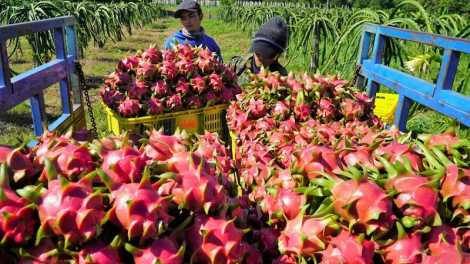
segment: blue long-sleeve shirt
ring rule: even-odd
[[[217,44],[214,39],[204,34],[203,38],[197,39],[191,38],[184,35],[181,31],[177,31],[170,37],[166,40],[164,45],[163,48],[166,49],[166,48],[171,49],[173,48],[171,44],[175,45],[174,44],[174,40],[176,39],[179,43],[184,44],[185,44],[187,40],[189,44],[193,47],[199,46],[202,44],[204,48],[208,48],[211,52],[215,52],[217,54],[219,62],[223,62],[223,58],[222,58],[219,46]]]

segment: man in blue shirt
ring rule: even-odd
[[[203,18],[203,14],[200,5],[196,1],[192,0],[185,0],[178,5],[178,8],[174,15],[175,18],[179,18],[183,26],[183,29],[174,33],[172,36],[167,39],[165,43],[163,48],[172,49],[174,44],[175,40],[182,44],[186,43],[186,40],[192,47],[200,46],[202,43],[203,48],[208,48],[212,52],[216,53],[219,61],[223,61],[220,51],[220,49],[214,39],[206,35],[204,29],[201,25],[201,22]]]

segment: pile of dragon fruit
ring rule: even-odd
[[[163,113],[190,110],[222,104],[228,104],[235,96],[241,92],[240,86],[236,83],[236,77],[232,70],[216,58],[209,50],[198,47],[192,47],[188,43],[184,44],[177,44],[174,49],[158,50],[152,46],[144,51],[139,51],[134,55],[126,55],[118,64],[116,70],[108,75],[105,81],[105,85],[100,92],[102,102],[123,117],[133,117],[151,115],[157,115]]]
[[[113,136],[90,140],[84,132],[63,134],[46,132],[35,146],[0,147],[0,263],[214,263],[242,263],[246,264],[277,263],[470,263],[470,199],[469,140],[458,138],[451,125],[446,132],[438,135],[420,135],[415,139],[394,129],[388,130],[371,129],[356,136],[345,134],[333,143],[325,143],[315,138],[294,153],[289,167],[283,168],[266,154],[261,154],[262,139],[243,147],[250,156],[244,160],[257,170],[237,176],[235,163],[228,149],[216,134],[207,133],[190,137],[183,132],[169,136],[160,131],[148,131],[143,134],[129,131],[118,137]]]

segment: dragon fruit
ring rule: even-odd
[[[150,63],[155,64],[156,64],[163,61],[163,56],[162,52],[158,50],[154,47],[150,46],[149,48],[142,52],[141,57],[142,60],[146,61],[150,61]]]
[[[113,90],[106,86],[100,90],[101,99],[105,104],[113,109],[116,109],[119,105],[120,103],[126,99],[126,95],[125,94],[118,91]]]
[[[41,224],[36,237],[36,245],[38,245],[43,237],[56,236],[63,236],[65,241],[64,247],[74,243],[82,243],[98,235],[100,231],[98,227],[104,219],[105,215],[103,204],[103,195],[98,191],[95,192],[92,187],[92,181],[97,171],[91,172],[77,182],[69,182],[65,177],[58,175],[57,171],[50,160],[46,158],[45,163],[48,174],[48,189],[43,189],[40,185],[34,188],[28,188],[17,190],[19,194],[35,204],[38,211]]]
[[[339,153],[330,147],[321,146],[313,144],[309,144],[298,153],[296,157],[297,161],[293,167],[296,172],[307,176],[309,180],[320,177],[323,175],[317,172],[325,172],[334,177],[338,177],[334,174],[341,172],[344,168],[340,158],[339,157]]]
[[[193,92],[197,94],[201,94],[206,88],[206,78],[196,73],[197,74],[193,74],[192,78],[190,80],[190,84]]]
[[[150,171],[148,166],[146,166],[141,179],[140,183],[134,183],[122,184],[114,182],[104,171],[98,169],[97,172],[110,191],[113,203],[112,209],[108,212],[109,220],[119,227],[124,228],[127,232],[128,238],[139,237],[141,242],[147,239],[152,238],[164,232],[167,228],[169,223],[172,219],[167,213],[171,197],[169,196],[164,198],[159,195],[149,181],[150,175]]]
[[[162,128],[158,131],[154,129],[150,132],[148,132],[149,138],[140,140],[141,142],[146,144],[144,150],[145,155],[154,161],[165,161],[169,159],[176,153],[182,152],[186,151],[187,146],[184,142],[185,135],[183,135],[176,133],[172,136],[165,135]]]
[[[215,93],[214,91],[205,91],[205,92],[201,94],[201,96],[203,99],[203,105],[205,105],[207,107],[213,106],[218,102],[218,98]]]
[[[359,230],[368,234],[376,233],[379,236],[386,234],[391,229],[396,218],[392,210],[392,198],[384,192],[380,187],[370,181],[359,171],[355,167],[347,166],[350,172],[343,172],[340,174],[345,174],[352,179],[345,181],[340,181],[325,173],[321,173],[327,180],[323,178],[316,178],[311,180],[312,183],[324,186],[331,191],[334,201],[332,205],[335,212],[345,220],[349,222],[349,230]]]
[[[372,111],[375,107],[375,105],[373,99],[362,93],[358,93],[354,92],[354,95],[360,104],[362,105],[364,113],[367,113]]]
[[[163,78],[169,81],[174,80],[178,74],[178,71],[176,67],[174,62],[166,60],[164,61],[163,61],[158,69],[158,70]]]
[[[138,57],[134,55],[126,55],[126,57],[119,61],[117,68],[123,72],[133,71],[138,67],[139,63]]]
[[[278,238],[280,235],[280,231],[271,227],[263,227],[262,229],[253,231],[254,241],[258,242],[258,249],[264,254],[262,255],[267,255],[273,258],[279,257],[280,253],[278,247]]]
[[[170,93],[168,97],[167,97],[165,101],[166,107],[168,109],[175,112],[179,111],[184,110],[184,108],[181,96],[178,94],[174,94]]]
[[[186,110],[187,109],[197,109],[202,107],[202,104],[201,99],[198,95],[194,94],[189,94],[185,99]]]
[[[207,82],[208,80],[208,85],[215,91],[217,92],[222,90],[223,84],[221,77],[216,73],[214,72],[208,76]]]
[[[242,236],[249,230],[240,230],[236,228],[233,220],[228,221],[222,217],[218,217],[201,214],[197,214],[195,218],[195,224],[187,231],[185,235],[188,247],[193,253],[191,259],[191,263],[210,263],[214,264],[223,263],[240,263],[244,256],[245,252],[245,248],[242,242]]]
[[[297,96],[296,102],[294,107],[293,110],[294,115],[296,119],[297,120],[301,122],[307,121],[310,117],[312,113],[312,110],[308,104],[307,105],[303,99],[298,100],[300,99],[298,98],[303,98],[303,92],[299,92],[299,93]]]
[[[440,226],[433,226],[430,232],[423,234],[422,239],[424,248],[429,249],[430,253],[438,255],[447,250],[457,248],[458,236],[456,228],[454,228],[443,222]]]
[[[141,106],[138,100],[127,98],[121,103],[120,102],[118,109],[117,109],[119,114],[124,117],[135,117],[138,115],[141,108]]]
[[[304,194],[297,192],[292,189],[270,188],[266,188],[266,192],[271,194],[266,196],[261,205],[263,212],[269,215],[270,221],[271,223],[275,224],[279,222],[283,222],[286,220],[292,220],[297,217],[306,203],[306,199]]]
[[[412,169],[417,172],[424,171],[424,165],[423,167],[422,156],[414,148],[411,144],[401,144],[397,141],[393,141],[385,146],[380,146],[376,149],[375,149],[373,153],[376,157],[381,156],[387,159],[390,163],[394,163],[397,161],[404,163],[406,158],[411,164]]]
[[[397,227],[398,231],[398,236],[396,240],[393,244],[383,247],[382,247],[380,252],[385,263],[397,264],[404,263],[421,263],[422,259],[422,252],[421,233],[413,233],[407,234],[405,230],[402,225],[398,222],[396,222]]]
[[[99,239],[87,242],[83,247],[83,249],[77,254],[79,255],[74,256],[76,263],[93,263],[108,264],[112,264],[121,263],[120,258],[117,250],[121,242],[121,238],[117,235],[113,241],[108,246]]]
[[[156,65],[153,64],[145,61],[140,61],[139,65],[136,71],[136,77],[137,79],[141,79],[149,81],[151,81],[154,79],[156,72],[157,74],[157,69]]]
[[[197,58],[195,63],[200,70],[204,73],[207,74],[211,72],[216,67],[218,63],[217,61],[212,55],[209,50],[201,50],[200,53],[199,57]]]
[[[228,88],[223,86],[220,92],[218,98],[219,96],[219,101],[223,103],[224,104],[228,104],[234,99],[232,91]]]
[[[330,239],[330,235],[334,235],[338,230],[338,226],[335,222],[335,216],[323,217],[314,217],[310,215],[306,215],[305,212],[308,206],[304,206],[304,207],[297,217],[287,222],[285,229],[280,233],[278,246],[281,253],[290,256],[298,258],[303,257],[307,257],[314,258],[314,254],[325,249],[329,239]]]
[[[59,263],[63,258],[59,253],[63,250],[59,248],[53,242],[51,238],[45,236],[37,246],[33,246],[28,248],[19,248],[17,252],[18,261],[12,262],[3,262],[6,263],[28,264],[31,263]],[[3,261],[3,255],[2,258]]]
[[[138,100],[144,98],[149,92],[149,86],[147,82],[142,78],[137,78],[139,79],[133,79],[133,80],[126,88],[128,97],[131,99],[136,99]]]
[[[358,119],[364,115],[364,110],[362,105],[358,102],[351,99],[346,98],[343,102],[340,103],[341,112],[344,116],[346,120],[351,120]]]
[[[176,55],[175,51],[170,49],[167,49],[163,51],[163,57],[165,61],[167,61],[172,62],[176,60]]]
[[[10,245],[17,246],[29,242],[33,235],[35,230],[33,216],[35,210],[34,208],[34,204],[30,204],[26,199],[18,197],[15,192],[11,189],[9,181],[9,174],[7,170],[7,163],[3,162],[0,166],[0,241],[0,245]]]
[[[157,115],[163,112],[165,109],[163,105],[164,103],[164,101],[159,99],[152,96],[152,97],[145,101],[145,106],[144,106],[148,115]]]
[[[163,236],[156,239],[150,246],[143,248],[137,248],[129,244],[125,244],[125,249],[132,254],[134,258],[135,264],[159,263],[172,264],[183,264],[185,250],[186,246],[185,241],[180,247],[176,239],[172,236],[169,237]]]
[[[182,77],[180,78],[179,78],[177,83],[175,85],[175,92],[181,95],[181,96],[185,96],[189,91],[189,84],[186,80],[186,79]]]
[[[167,82],[165,81],[167,80],[158,80],[150,86],[150,90],[155,94],[157,98],[161,98],[167,95],[169,91],[169,87]]]
[[[188,78],[192,75],[195,70],[195,68],[193,64],[190,60],[184,59],[181,60],[175,63],[175,65],[180,74],[185,77]]]
[[[13,185],[25,185],[34,182],[36,177],[41,170],[33,164],[30,159],[30,155],[26,155],[22,152],[26,145],[25,140],[21,145],[14,149],[9,147],[4,147],[0,146],[0,164],[6,162],[6,169],[9,174],[12,175]]]
[[[113,181],[120,183],[133,183],[140,182],[143,169],[146,164],[147,157],[141,152],[131,147],[128,141],[128,134],[124,139],[120,149],[116,150],[110,150],[94,144],[90,144],[90,147],[101,157],[102,161],[101,169],[111,177]]]
[[[339,235],[333,238],[329,243],[328,247],[323,251],[321,251],[322,259],[321,263],[325,264],[334,263],[353,263],[374,264],[373,259],[375,246],[374,243],[369,241],[365,239],[365,234],[356,235],[350,234],[346,231],[342,231]]]
[[[438,201],[438,192],[437,187],[439,184],[439,180],[443,175],[445,171],[443,169],[441,175],[436,174],[436,180],[428,179],[422,176],[416,175],[409,171],[399,162],[395,162],[395,169],[385,158],[379,158],[384,165],[390,177],[390,178],[385,187],[389,189],[397,190],[399,192],[398,196],[394,199],[395,204],[404,217],[402,220],[403,224],[407,227],[413,227],[420,228],[427,222],[435,226],[441,225],[441,220],[437,211]]]
[[[335,105],[334,105],[332,100],[327,98],[321,98],[319,102],[317,112],[316,111],[317,116],[321,117],[322,119],[327,120],[334,118],[336,110]]]
[[[260,100],[258,100],[250,99],[249,104],[247,110],[248,110],[247,113],[255,118],[261,118],[265,116],[269,110],[268,106],[267,105],[264,101]]]
[[[115,70],[114,72],[110,73],[105,81],[106,85],[115,89],[119,89],[120,87],[124,87],[132,81],[132,77],[128,73],[120,71],[121,70]]]
[[[282,121],[290,115],[290,109],[289,104],[287,100],[283,100],[275,103],[274,107],[272,108],[270,113],[271,115],[272,116],[278,120]]]

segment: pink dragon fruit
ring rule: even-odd
[[[333,177],[337,178],[336,174],[344,170],[343,163],[339,157],[339,153],[334,149],[330,147],[316,145],[314,144],[309,144],[299,152],[296,158],[297,160],[293,168],[298,172],[308,177],[309,180],[320,177],[322,177],[322,174],[318,172],[323,172],[327,173]]]
[[[203,105],[205,105],[207,107],[213,106],[218,102],[218,98],[215,93],[216,92],[212,91],[208,90],[201,94],[201,96],[203,99]]]
[[[154,47],[151,46],[143,52],[142,51],[141,58],[142,60],[147,61],[148,61],[153,64],[156,64],[163,61],[163,54],[158,50]]]
[[[37,246],[33,246],[28,248],[20,248],[17,253],[18,261],[6,262],[0,262],[1,263],[15,263],[19,264],[44,263],[60,263],[63,258],[60,254],[61,249],[58,249],[56,244],[54,244],[51,238],[45,236]],[[4,256],[2,256],[3,261]]]
[[[154,240],[154,241],[151,245],[144,248],[143,249],[134,247],[130,244],[125,244],[125,249],[133,255],[135,264],[159,263],[172,264],[183,264],[185,249],[185,241],[180,247],[178,243],[174,237],[170,236],[170,237],[163,236]]]
[[[176,47],[175,51],[178,57],[181,58],[187,59],[192,61],[196,52],[200,49],[196,48],[193,48],[187,41],[185,44],[177,44]]]
[[[283,101],[278,101],[271,110],[271,116],[272,116],[278,120],[282,121],[290,115],[290,108],[289,104],[287,100],[281,100]]]
[[[169,93],[169,89],[168,84],[166,80],[158,80],[150,86],[151,91],[154,93],[157,98],[162,98],[168,94]]]
[[[121,238],[117,235],[114,240],[108,245],[104,243],[99,239],[93,241],[87,242],[83,248],[78,254],[77,256],[74,256],[76,263],[93,263],[108,264],[112,264],[121,263],[117,248],[120,246]]]
[[[185,208],[194,212],[200,212],[211,213],[221,208],[225,204],[226,196],[223,186],[219,184],[217,177],[204,172],[202,168],[198,168],[198,170],[188,170],[177,173],[167,173],[172,178],[167,181],[173,181],[175,184],[171,191],[173,197],[173,201],[181,208]]]
[[[364,113],[370,113],[375,107],[375,105],[373,99],[362,93],[358,93],[354,92],[354,96],[357,98],[358,102],[362,105]]]
[[[140,61],[139,65],[136,71],[136,75],[137,79],[141,79],[149,81],[153,80],[157,72],[157,68],[155,64],[152,64],[148,62],[144,61]]]
[[[274,258],[278,257],[280,254],[278,247],[278,238],[280,235],[280,231],[271,227],[264,227],[259,230],[254,230],[253,233],[254,239],[258,244],[258,248],[263,254],[271,257]]]
[[[48,173],[48,190],[42,189],[41,185],[34,188],[28,188],[17,190],[17,193],[36,204],[40,219],[42,224],[37,232],[36,245],[38,245],[43,237],[56,236],[64,237],[65,245],[66,249],[71,243],[82,243],[98,235],[100,231],[98,228],[105,216],[103,201],[103,196],[99,191],[95,192],[92,187],[92,180],[96,174],[96,170],[84,176],[79,182],[70,182],[62,176],[58,175],[51,161],[46,158],[45,162]]]
[[[266,188],[266,191],[271,194],[266,196],[261,205],[263,212],[269,215],[270,221],[274,224],[288,220],[292,220],[298,216],[306,202],[305,195],[301,193],[294,191],[293,188],[289,189],[273,188]]]
[[[218,73],[221,77],[223,82],[227,83],[231,83],[235,82],[237,77],[236,76],[232,69],[224,64],[220,64],[219,68],[217,71],[217,75]]]
[[[182,59],[180,61],[176,62],[176,64],[175,65],[180,74],[181,75],[187,77],[185,78],[189,78],[192,75],[195,70],[195,68],[193,64],[190,60]]]
[[[242,245],[242,236],[246,231],[240,230],[235,227],[233,220],[228,221],[222,217],[218,217],[201,214],[196,214],[194,226],[187,231],[185,235],[188,244],[188,248],[194,252],[191,258],[191,263],[209,263],[213,264],[220,263],[240,263],[243,258],[245,251],[244,243]]]
[[[365,240],[365,234],[355,235],[350,234],[346,231],[342,231],[341,234],[335,237],[330,241],[328,246],[325,250],[321,252],[322,256],[322,264],[343,263],[353,263],[374,264],[373,259],[375,246],[374,243],[367,240]]]
[[[277,258],[273,260],[271,264],[296,264],[298,263],[293,257],[285,255],[282,255]]]
[[[317,112],[316,114],[322,118],[328,120],[334,118],[336,110],[335,105],[334,105],[332,100],[328,98],[321,98],[319,102]]]
[[[154,97],[150,97],[145,103],[145,105],[146,113],[149,115],[157,115],[163,112],[165,109],[163,105],[164,103],[164,101]]]
[[[141,78],[139,79],[134,79],[131,84],[130,84],[126,87],[127,93],[130,99],[137,99],[137,100],[141,99],[147,95],[149,94],[149,86],[147,82]]]
[[[170,49],[166,49],[165,51],[164,49],[163,55],[164,61],[172,62],[175,61],[176,57],[175,51]]]
[[[154,129],[150,132],[148,132],[149,138],[147,139],[141,139],[140,141],[146,144],[144,148],[144,152],[147,157],[154,161],[165,161],[171,158],[175,153],[184,152],[187,150],[187,144],[184,143],[184,136],[177,134],[173,136],[164,135],[163,128],[158,131]]]
[[[250,99],[249,104],[247,108],[247,113],[255,118],[261,118],[265,116],[269,110],[268,106],[267,105],[264,101],[260,100]]]
[[[420,171],[424,171],[424,168],[422,160],[423,158],[415,149],[412,144],[401,144],[397,141],[392,141],[391,143],[385,146],[380,146],[376,149],[375,149],[373,153],[376,157],[381,156],[387,159],[390,163],[394,163],[397,161],[404,163],[406,158],[411,164],[412,169],[418,172]]]
[[[134,55],[126,55],[126,57],[119,61],[117,68],[123,72],[133,71],[138,67],[139,63],[138,57]]]
[[[196,63],[197,66],[202,72],[207,74],[214,70],[219,62],[210,54],[210,51],[206,50],[201,50],[200,53],[199,57],[197,58],[195,63]]]
[[[122,184],[114,182],[104,171],[98,169],[97,172],[110,191],[113,202],[113,208],[108,212],[109,220],[119,227],[124,228],[127,232],[128,239],[135,237],[140,237],[141,244],[145,240],[154,237],[163,233],[172,219],[167,213],[171,197],[169,196],[164,198],[159,195],[149,181],[150,175],[150,171],[148,166],[146,166],[140,183],[134,183]]]
[[[223,86],[220,92],[218,97],[221,103],[224,104],[228,104],[234,99],[232,91],[228,88]]]
[[[114,110],[116,110],[120,103],[126,99],[126,95],[125,94],[118,91],[113,90],[106,86],[105,85],[100,92],[101,97],[104,103],[108,106]]]
[[[0,240],[2,245],[17,246],[29,242],[35,232],[35,222],[33,219],[33,215],[35,211],[34,204],[30,204],[26,199],[18,197],[15,192],[11,189],[9,181],[9,174],[7,170],[7,163],[3,162],[0,166]]]
[[[131,147],[128,142],[128,134],[124,139],[120,149],[116,150],[109,150],[94,144],[90,144],[90,146],[102,159],[101,169],[111,177],[113,181],[120,183],[135,183],[141,180],[142,171],[148,158],[140,151]]]
[[[128,73],[120,71],[121,70],[115,70],[114,72],[110,73],[105,81],[105,83],[106,85],[115,89],[125,86],[132,81],[132,77]]]
[[[213,90],[217,92],[217,91],[221,91],[223,86],[223,83],[221,78],[217,73],[213,72],[213,73],[209,75],[207,80],[208,82],[209,87],[212,87]]]
[[[395,264],[406,263],[421,263],[422,259],[422,252],[421,233],[415,233],[407,234],[405,230],[401,224],[397,221],[398,236],[397,240],[392,244],[381,248],[382,257],[385,263]]]
[[[172,111],[175,112],[184,110],[184,109],[181,96],[178,94],[172,94],[170,93],[168,97],[167,97],[165,101],[166,107],[167,108]]]
[[[421,228],[425,223],[431,225],[436,226],[441,225],[441,220],[437,211],[438,203],[438,192],[437,188],[439,184],[439,178],[444,176],[445,171],[436,174],[436,180],[429,179],[413,173],[409,171],[399,162],[395,162],[395,169],[386,159],[378,157],[384,165],[390,177],[385,187],[389,190],[397,190],[399,193],[394,201],[399,211],[403,214],[404,218],[402,219],[403,225],[409,228],[412,227]]]
[[[176,79],[177,75],[178,75],[178,71],[176,67],[174,62],[170,61],[163,61],[158,69],[160,73],[163,78],[169,81]]]
[[[181,95],[183,98],[189,91],[189,84],[186,80],[186,79],[182,77],[178,79],[178,81],[175,85],[175,93],[177,93]]]
[[[135,117],[138,115],[141,108],[141,105],[140,105],[138,100],[127,98],[119,105],[118,110],[118,112],[121,116],[126,117]]]
[[[278,244],[281,254],[298,258],[305,257],[309,257],[314,258],[314,254],[326,248],[330,236],[336,233],[339,227],[335,222],[335,216],[326,217],[322,218],[318,217],[314,217],[310,215],[306,215],[305,212],[308,206],[304,206],[301,212],[292,220],[288,221],[286,226],[279,237],[279,242]]]
[[[186,109],[198,109],[202,107],[202,104],[201,99],[198,95],[194,94],[189,94],[185,99]]]
[[[30,159],[30,155],[25,153],[24,149],[26,145],[26,140],[21,145],[14,149],[13,148],[0,146],[0,164],[5,162],[7,171],[11,176],[13,180],[12,185],[17,185],[21,187],[28,184],[33,184],[36,180],[37,176],[40,171],[40,166],[39,168],[32,163]]]
[[[195,75],[194,73],[191,80],[190,78],[190,84],[193,92],[197,94],[201,94],[206,88],[206,78],[199,75],[200,74],[195,73]]]
[[[358,102],[347,98],[342,102],[340,104],[341,111],[344,116],[346,120],[351,120],[358,119],[364,115],[364,110],[362,105]]]
[[[343,181],[339,181],[324,172],[323,175],[330,180],[319,178],[311,179],[312,183],[324,186],[330,190],[334,198],[333,207],[334,211],[346,221],[348,221],[350,230],[359,230],[368,234],[376,233],[378,235],[382,235],[390,231],[396,218],[392,210],[392,199],[381,188],[364,177],[360,171],[353,167],[348,166],[350,173],[346,173],[352,180]]]
[[[443,223],[439,226],[433,226],[430,232],[423,234],[422,240],[424,248],[429,249],[429,252],[433,254],[439,255],[445,251],[457,248],[458,239],[457,229],[452,227],[445,223]]]

